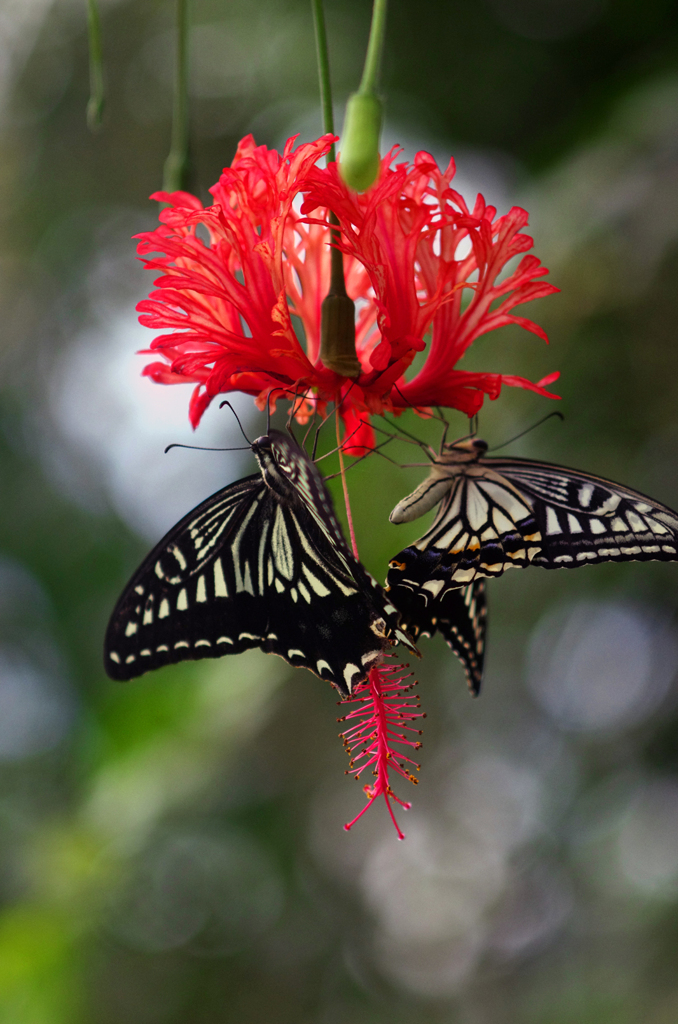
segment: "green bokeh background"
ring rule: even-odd
[[[428,717],[419,786],[399,844],[383,810],[375,807],[348,836],[341,827],[362,806],[362,793],[345,775],[333,693],[315,678],[260,653],[164,670],[121,687],[105,679],[99,651],[107,616],[128,575],[164,528],[217,487],[253,469],[240,455],[161,452],[169,441],[190,441],[183,394],[139,381],[134,351],[149,341],[136,325],[134,306],[150,283],[135,262],[131,234],[151,226],[170,130],[173,4],[168,0],[107,1],[102,8],[108,101],[103,131],[87,133],[86,4],[69,0],[15,0],[4,5],[0,30],[0,815],[0,1021],[10,1024],[344,1024],[673,1024],[678,1018],[678,634],[676,565],[610,565],[575,573],[516,572],[490,586],[490,643],[483,697],[470,701],[459,666],[437,637],[416,669]],[[510,328],[478,341],[465,366],[538,377],[559,368],[564,424],[551,421],[507,450],[597,471],[678,507],[678,23],[671,0],[391,0],[384,74],[386,141],[458,158],[458,186],[470,202],[478,188],[504,212],[512,203],[527,207],[536,250],[562,292],[525,310],[547,328],[552,345]],[[278,148],[289,134],[320,134],[311,12],[302,0],[193,0],[192,188],[203,198],[245,133]],[[351,487],[360,547],[368,567],[382,579],[388,559],[419,531],[387,524],[388,511],[421,474],[372,459],[352,470]],[[326,0],[337,115],[359,77],[370,15],[368,2]],[[502,442],[550,410],[546,400],[510,389],[481,415],[481,431],[492,444]],[[201,443],[237,444],[231,421],[210,409]],[[254,432],[264,427],[248,399],[239,406]],[[408,426],[433,441],[436,426],[410,418]]]

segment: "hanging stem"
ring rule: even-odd
[[[387,0],[374,0],[369,39],[363,73],[358,92],[359,95],[373,95],[378,88],[385,33],[387,6]]]
[[[342,446],[340,424],[340,418],[337,411],[335,416],[336,434],[341,478],[348,525],[351,544],[354,556],[358,559],[359,557],[353,522],[348,491]]]
[[[189,105],[188,98],[189,0],[176,0],[176,55],[171,148],[164,166],[163,189],[169,192],[182,190],[186,187],[189,168],[188,148],[189,140]]]
[[[355,347],[355,305],[346,292],[342,251],[338,247],[341,238],[338,217],[330,210],[331,271],[330,288],[322,304],[320,358],[325,366],[346,377],[357,377],[361,370]],[[311,0],[314,19],[318,71],[323,127],[326,134],[334,134],[333,109],[329,57],[323,5],[322,0]],[[334,142],[328,153],[328,163],[337,160]]]
[[[88,0],[88,26],[89,60],[90,95],[86,110],[87,125],[91,131],[96,131],[101,127],[105,100],[104,94],[103,61],[100,22],[97,0]]]
[[[314,19],[318,73],[323,127],[325,134],[334,134],[334,126],[330,68],[323,0],[311,0]],[[330,294],[346,294],[343,267],[343,255],[336,245],[340,238],[340,232],[331,229],[332,248],[331,253],[331,277]],[[327,162],[334,162],[336,158],[335,144],[332,143],[327,158]],[[338,227],[338,220],[335,214],[330,212],[330,224],[334,227]]]
[[[318,71],[323,127],[325,134],[334,134],[333,111],[329,57],[323,4],[323,0],[311,0],[314,20]],[[335,147],[333,142],[328,154],[328,162],[334,162],[336,158]]]

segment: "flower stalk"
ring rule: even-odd
[[[355,346],[355,305],[346,292],[342,252],[339,247],[341,237],[338,218],[330,211],[331,274],[330,287],[321,307],[321,333],[320,358],[327,368],[345,377],[357,377],[361,369]],[[315,30],[318,71],[323,127],[325,134],[334,135],[334,124],[329,57],[323,4],[322,0],[312,0]],[[334,162],[336,158],[334,141],[327,155],[327,162]]]
[[[387,0],[374,0],[373,11],[365,63],[359,90],[359,95],[365,96],[375,94],[378,87],[380,73],[385,34],[387,6]]]
[[[171,147],[164,166],[163,189],[167,192],[183,190],[187,187],[189,171],[189,103],[188,92],[190,23],[189,0],[176,0],[176,52]]]
[[[338,457],[347,521],[353,554],[357,560],[359,556],[352,515],[347,482],[343,452],[344,444],[341,439],[341,431],[338,412],[337,408],[335,418]]]
[[[334,126],[330,68],[323,0],[311,0],[314,22],[320,96],[323,128],[325,134],[334,134]],[[328,151],[327,158],[328,162],[333,162],[336,158],[334,141]]]

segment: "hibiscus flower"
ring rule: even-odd
[[[412,164],[397,163],[397,147],[383,159],[378,180],[364,195],[353,192],[342,182],[335,163],[319,168],[335,137],[329,135],[295,147],[295,137],[287,141],[282,154],[255,144],[251,135],[241,141],[232,164],[210,191],[215,202],[207,207],[187,192],[156,193],[151,197],[165,204],[158,229],[140,234],[138,250],[147,267],[161,273],[149,298],[138,304],[141,324],[162,332],[149,346],[156,359],[142,371],[160,384],[194,383],[189,413],[194,428],[214,396],[237,390],[253,395],[260,409],[284,395],[295,400],[294,413],[300,421],[331,400],[338,403],[353,450],[372,443],[369,414],[442,406],[456,408],[470,416],[478,412],[486,396],[496,400],[504,383],[557,398],[545,388],[559,377],[556,372],[536,383],[519,376],[471,372],[456,367],[475,338],[504,325],[515,323],[547,341],[544,331],[532,321],[510,312],[518,305],[558,290],[542,279],[548,272],[534,255],[526,255],[502,278],[506,265],[532,247],[534,241],[520,230],[527,224],[527,212],[515,206],[503,217],[479,195],[472,210],[451,186],[455,170],[453,160],[443,172],[428,153],[418,153]],[[321,355],[321,307],[330,283],[330,209],[338,220],[347,293],[357,306],[355,346],[361,372],[351,378],[324,365]],[[414,357],[427,347],[426,359],[416,374],[407,375]]]

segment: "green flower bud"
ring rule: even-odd
[[[372,185],[378,176],[380,162],[379,143],[383,112],[382,102],[376,95],[355,93],[349,97],[341,140],[341,149],[339,159],[339,169],[344,182],[351,188],[357,191],[364,191]]]

